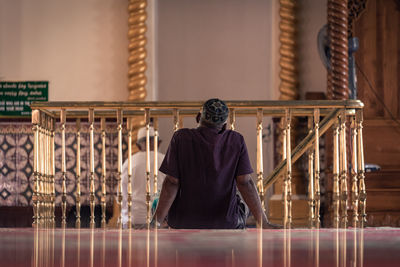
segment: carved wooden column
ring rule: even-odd
[[[280,8],[279,12],[280,16],[280,24],[279,22],[280,34],[279,38],[280,44],[280,50],[279,48],[280,58],[279,62],[280,68],[280,74],[279,72],[280,82],[279,88],[280,94],[280,100],[296,100],[299,96],[298,84],[297,57],[297,40],[296,36],[297,34],[296,23],[297,17],[296,12],[297,0],[280,0]]]
[[[328,74],[328,82],[327,95],[328,99],[341,100],[349,99],[348,78],[348,13],[347,0],[328,0],[328,28],[329,42],[331,57],[331,67]]]
[[[297,58],[298,51],[297,46],[297,0],[280,0],[280,10],[279,8],[280,21],[279,25],[280,33],[279,37],[280,43],[280,50],[279,48],[280,58],[279,62],[280,68],[279,76],[280,78],[279,92],[280,90],[280,100],[295,100],[299,99],[299,88]],[[306,184],[303,180],[303,176],[295,164],[292,169],[292,184],[291,188],[292,196],[292,220],[294,226],[307,226],[308,204],[306,194]],[[283,215],[283,199],[282,194],[284,177],[282,177],[274,184],[274,194],[269,201],[269,207],[268,216],[271,222],[282,224]],[[295,140],[297,120],[294,116],[291,121],[291,139],[292,149],[296,144]],[[280,126],[276,125],[279,132],[279,140],[277,140],[277,147],[283,147],[283,129],[282,120]],[[278,148],[279,161],[283,159],[282,148]]]
[[[147,79],[145,73],[147,68],[146,61],[147,52],[146,49],[147,40],[146,35],[147,28],[146,24],[147,14],[146,12],[147,0],[130,0],[128,8],[129,14],[129,18],[128,22],[129,26],[128,36],[129,40],[129,57],[128,61],[129,67],[128,73],[129,81],[128,85],[129,95],[128,101],[135,101],[144,100],[147,94],[146,91],[146,85]]]

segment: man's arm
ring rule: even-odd
[[[262,208],[260,199],[258,195],[257,190],[253,181],[250,174],[245,175],[241,175],[236,178],[237,182],[237,186],[244,200],[248,206],[256,221],[258,225],[265,229],[274,228],[278,228],[268,223],[266,215]]]
[[[162,224],[164,220],[167,215],[170,208],[177,194],[179,187],[179,180],[173,176],[167,175],[163,183],[158,203],[153,219]]]

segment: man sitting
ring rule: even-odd
[[[132,191],[132,222],[135,228],[142,228],[146,223],[147,214],[146,195],[146,128],[139,128],[136,144],[140,151],[131,156],[132,158],[132,175],[131,179]],[[123,165],[122,172],[123,203],[122,204],[122,222],[125,227],[128,220],[128,206],[127,199],[128,177],[128,160],[126,160]],[[154,128],[150,126],[150,166],[154,166]],[[160,173],[158,177],[157,191],[158,193],[166,176],[162,173]],[[158,152],[158,168],[164,158],[164,154]],[[150,178],[151,187],[154,183],[154,176],[153,171],[151,171]],[[161,142],[159,139],[158,146]]]
[[[184,229],[237,229],[244,228],[247,217],[247,208],[237,194],[237,187],[258,223],[262,228],[271,228],[264,212],[254,183],[250,175],[253,171],[251,166],[243,136],[237,132],[225,129],[229,111],[225,103],[218,99],[210,99],[204,103],[202,110],[197,116],[198,127],[194,129],[180,129],[174,133],[160,170],[167,175],[163,184],[158,205],[152,222],[159,224],[163,223],[167,215],[167,222],[170,227]]]

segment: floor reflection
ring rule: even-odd
[[[284,230],[261,230],[257,229],[239,230],[136,230],[70,229],[4,229],[0,230],[0,257],[2,266],[148,266],[283,266],[400,266],[400,229],[392,228],[356,229],[338,230],[332,229],[310,230],[306,229]]]

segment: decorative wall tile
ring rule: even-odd
[[[0,206],[27,206],[32,204],[33,184],[33,138],[32,125],[27,122],[20,122],[18,123],[0,123]],[[112,195],[114,195],[117,187],[117,166],[118,152],[117,148],[118,138],[115,125],[107,125],[106,146],[106,164],[107,174],[106,178],[107,198],[107,203],[112,203]],[[76,175],[76,136],[74,124],[67,123],[66,130],[66,165],[67,205],[75,205]],[[81,200],[82,204],[88,204],[89,189],[90,163],[89,137],[87,124],[83,124],[81,134]],[[97,131],[100,127],[96,125],[96,131],[94,135],[95,184],[95,189],[96,203],[99,203],[101,192],[101,171],[102,165],[101,161],[102,149],[101,134]],[[55,177],[56,199],[56,205],[60,205],[61,201],[62,186],[61,163],[61,136],[59,132],[56,132],[55,139],[55,165],[56,173]],[[127,136],[123,137],[123,151],[124,159],[127,155]]]

